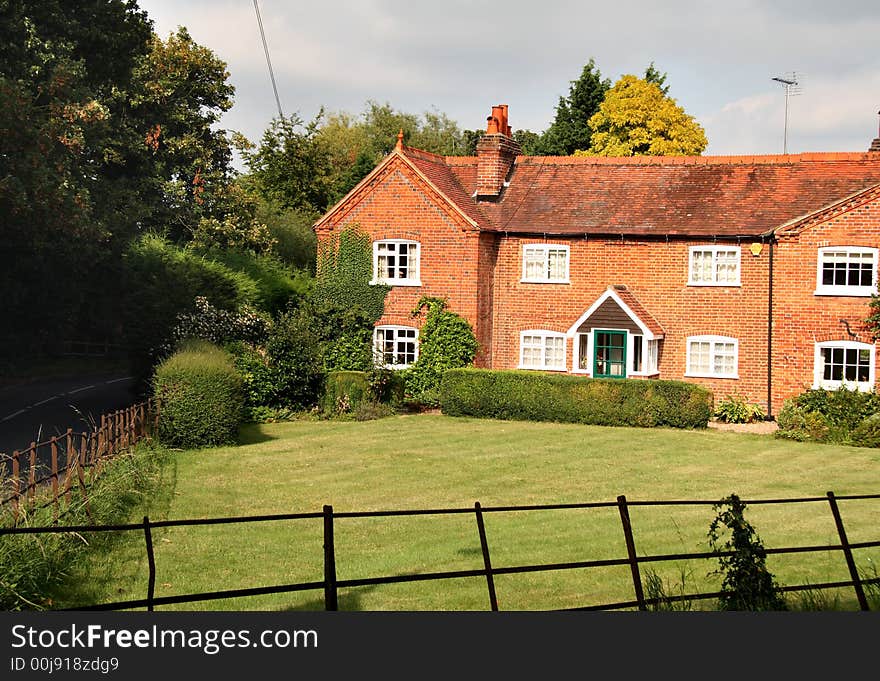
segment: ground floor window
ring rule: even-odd
[[[738,378],[738,341],[733,338],[718,336],[692,336],[687,339],[687,345],[686,376],[700,377]]]
[[[415,363],[418,357],[418,330],[412,327],[394,326],[378,326],[374,332],[374,348],[377,364],[392,369],[399,369],[406,368]]]
[[[814,387],[834,390],[842,386],[871,392],[874,385],[875,345],[849,341],[831,341],[816,344],[815,359],[815,374]]]
[[[636,334],[622,330],[593,330],[587,333],[578,333],[575,337],[575,360],[573,368],[574,373],[586,373],[598,377],[623,378],[629,375],[649,376],[658,374],[659,339],[646,338],[642,333]]]
[[[530,330],[520,333],[520,368],[527,369],[552,370],[565,370],[565,335],[558,332],[539,330]]]

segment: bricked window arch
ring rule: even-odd
[[[418,358],[418,329],[412,327],[389,325],[384,325],[374,328],[374,351],[376,359],[376,364],[389,369],[403,369],[415,364]]]
[[[689,266],[688,285],[695,286],[741,286],[740,261],[741,249],[736,246],[707,246],[689,246]]]
[[[559,332],[544,330],[529,330],[520,332],[520,363],[519,368],[524,369],[551,370],[565,370],[566,341],[566,335]]]
[[[868,392],[873,391],[875,380],[875,345],[866,343],[840,340],[815,343],[814,388],[833,390],[843,387]]]
[[[730,337],[705,335],[687,337],[686,368],[685,376],[692,377],[727,378],[738,378],[738,340]]]
[[[869,296],[877,292],[878,249],[869,247],[833,246],[818,249],[817,262],[817,284],[815,295],[862,296]]]
[[[568,245],[550,244],[523,244],[522,271],[522,282],[533,283],[569,283],[570,261],[570,249]]]
[[[420,244],[416,241],[400,239],[389,239],[373,241],[373,279],[371,283],[386,284],[394,286],[421,286],[420,273]]]

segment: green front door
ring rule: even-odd
[[[605,331],[595,330],[594,335],[594,365],[593,376],[597,378],[626,378],[626,339],[627,335],[625,331]]]

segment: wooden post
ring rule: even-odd
[[[147,599],[148,603],[147,607],[148,611],[154,611],[153,603],[155,587],[156,570],[150,524],[147,516],[144,516],[143,523],[148,561],[149,570]]]
[[[499,611],[490,557],[481,506],[479,502],[475,502],[475,510],[482,553],[483,557],[490,603],[490,609],[494,612]]]
[[[90,524],[92,521],[88,496],[88,491],[85,479],[85,473],[87,450],[85,445],[79,454],[79,463],[77,467],[79,484],[83,502]],[[95,432],[89,434],[87,442],[88,444],[88,451],[93,451],[97,437]]]
[[[19,510],[19,506],[21,490],[20,471],[20,461],[19,463],[20,452],[16,449],[13,453],[12,467],[13,483],[13,526],[17,525]]]
[[[849,545],[841,516],[839,510],[836,499],[832,491],[828,491],[827,495],[841,543],[842,548],[854,587],[859,605],[862,611],[868,611],[870,610],[852,553],[851,547]]]
[[[336,582],[335,552],[334,541],[333,510],[331,505],[323,505],[324,521],[324,578],[325,610],[330,611],[338,611],[338,596]]]
[[[57,525],[59,515],[58,500],[59,496],[58,473],[58,454],[57,437],[53,436],[50,441],[51,463],[52,485],[53,509],[53,523]]]
[[[65,504],[69,509],[70,503],[70,490],[72,482],[73,473],[78,457],[77,452],[73,445],[73,438],[72,429],[68,428],[66,435],[66,453],[64,486]],[[75,456],[72,457],[72,452]]]
[[[28,497],[28,508],[31,508],[34,502],[35,497],[36,451],[36,442],[31,442],[29,453],[29,474]]]
[[[643,611],[647,610],[640,575],[629,513],[626,499],[623,494],[617,497],[620,516],[624,532],[629,562],[631,570],[635,593],[638,604],[639,610]]]

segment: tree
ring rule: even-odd
[[[661,155],[699,155],[708,144],[703,128],[672,99],[664,95],[659,85],[632,75],[624,75],[608,92],[598,111],[588,121],[593,132],[588,154],[604,156]]]
[[[655,68],[653,60],[646,69],[644,78],[647,82],[656,84],[661,90],[664,95],[668,95],[669,87],[666,83],[667,76],[666,72],[662,74]]]
[[[554,121],[541,137],[541,142],[536,146],[536,150],[545,155],[571,155],[577,150],[587,149],[590,145],[591,132],[589,120],[599,109],[611,84],[610,80],[602,78],[599,70],[592,59],[585,65],[579,78],[571,82],[568,97],[560,97]]]
[[[265,200],[273,202],[283,209],[308,211],[317,216],[328,208],[332,199],[335,172],[327,146],[318,134],[323,115],[321,110],[310,123],[304,123],[298,114],[274,118],[263,135],[259,145],[255,148],[242,138],[238,138],[237,143],[250,172],[250,187]]]

